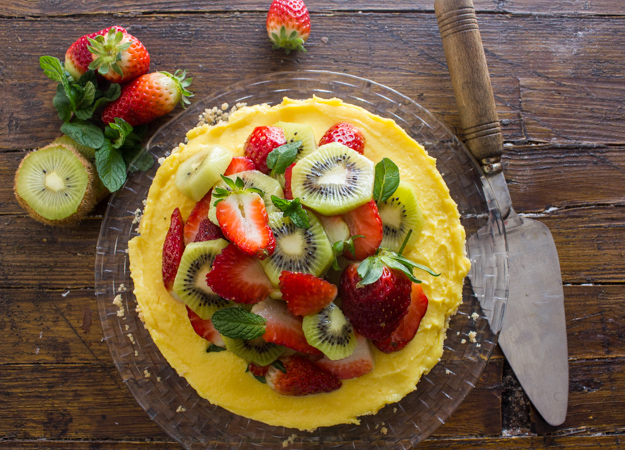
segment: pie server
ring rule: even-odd
[[[500,328],[499,344],[530,400],[541,415],[550,425],[560,425],[565,421],[568,399],[568,353],[563,290],[558,255],[551,233],[544,224],[518,215],[513,209],[501,162],[503,141],[475,11],[471,0],[434,0],[435,11],[457,103],[466,144],[473,156],[477,159],[496,198],[504,223],[508,249],[509,293],[503,321],[489,320],[491,328]],[[485,291],[484,274],[469,273],[476,296],[485,310]],[[467,240],[469,253],[484,247],[480,242],[487,233],[478,232]]]

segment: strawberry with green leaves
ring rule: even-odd
[[[87,68],[95,70],[107,80],[116,83],[126,83],[144,74],[149,70],[150,56],[144,45],[136,38],[120,27],[110,27],[106,33],[99,32],[93,37],[87,37],[89,44],[87,48],[92,55],[92,61]]]
[[[230,189],[214,188],[213,198],[218,199],[215,203],[217,220],[225,237],[246,254],[255,256],[261,260],[273,254],[275,247],[275,239],[268,223],[268,214],[260,190],[255,188],[246,188],[242,179],[237,177],[236,181],[222,175],[224,181]]]
[[[272,42],[274,49],[284,49],[287,54],[294,50],[301,51],[306,51],[303,45],[307,40],[310,34],[310,17],[307,8],[302,0],[273,0],[267,16],[266,25],[268,35]]]
[[[286,139],[283,131],[280,127],[260,126],[253,129],[244,146],[244,150],[245,156],[251,159],[257,169],[263,173],[268,174],[270,170],[267,165],[267,157],[273,150],[286,144]]]
[[[64,62],[64,68],[73,77],[75,81],[79,80],[82,75],[89,70],[89,66],[93,63],[93,55],[89,50],[89,39],[94,39],[98,36],[105,35],[112,29],[116,32],[127,33],[124,28],[117,26],[112,26],[96,32],[82,36],[71,45],[66,52]]]
[[[108,104],[102,114],[103,123],[110,123],[116,118],[121,118],[134,127],[142,124],[146,124],[173,111],[179,102],[183,108],[190,103],[188,98],[194,95],[187,89],[192,82],[192,78],[186,79],[186,71],[177,70],[174,74],[163,71],[142,75],[123,87],[120,96],[113,102]]]

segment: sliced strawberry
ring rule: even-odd
[[[342,308],[343,312],[353,325],[355,331],[372,340],[385,340],[395,331],[403,317],[407,314],[408,308],[411,302],[411,281],[402,271],[383,266],[382,272],[378,280],[366,285],[361,285],[361,277],[358,273],[358,264],[353,263],[346,267],[341,276],[339,289],[342,300]]]
[[[195,206],[191,212],[184,227],[184,237],[185,245],[194,242],[199,242],[217,239],[223,237],[221,230],[218,226],[212,223],[208,218],[208,211],[210,206],[211,194],[210,190]]]
[[[342,122],[334,125],[328,129],[319,142],[319,146],[321,146],[333,142],[338,142],[356,151],[361,154],[364,154],[365,142],[364,134],[362,130],[349,123]]]
[[[254,162],[256,169],[268,175],[270,171],[266,163],[267,155],[276,148],[287,143],[284,132],[281,128],[277,127],[260,126],[255,128],[247,140],[245,147],[245,156],[249,157]]]
[[[221,347],[225,347],[225,344],[220,334],[214,327],[210,319],[206,320],[203,319],[187,306],[186,309],[192,326],[195,332],[200,336],[217,346]]]
[[[248,365],[248,371],[254,375],[258,377],[265,377],[266,374],[270,366],[271,365],[264,366],[260,366],[254,363],[250,362]]]
[[[254,163],[249,157],[245,156],[240,156],[238,157],[234,157],[223,175],[226,176],[242,172],[257,169]]]
[[[286,374],[274,366],[269,367],[266,376],[267,385],[273,390],[283,395],[299,396],[327,392],[331,392],[340,388],[342,383],[336,376],[313,363],[304,357],[296,355],[280,358],[286,370]]]
[[[413,283],[411,293],[411,303],[406,314],[401,321],[397,329],[392,333],[390,337],[383,341],[373,341],[374,345],[383,352],[389,353],[401,350],[415,337],[422,319],[427,311],[428,305],[428,300],[424,293],[421,285],[417,283]]]
[[[345,255],[351,259],[362,260],[369,256],[373,255],[380,245],[383,237],[383,226],[375,200],[371,201],[359,207],[344,214],[343,218],[349,229],[351,235],[361,235],[365,238],[358,238],[354,239],[355,251],[355,255],[352,255],[348,249]]]
[[[242,191],[237,193],[231,193],[217,204],[216,211],[217,220],[225,237],[232,242],[245,253],[263,259],[271,255],[275,248],[275,240],[271,229],[268,223],[268,217],[264,202],[258,193]]]
[[[285,302],[269,298],[262,302],[255,304],[251,312],[265,318],[267,322],[265,334],[262,336],[265,341],[274,343],[304,353],[321,355],[321,351],[311,346],[306,339],[302,327],[302,318],[293,315],[288,309]]]
[[[279,285],[283,300],[287,302],[288,309],[295,315],[304,316],[317,313],[330,304],[336,298],[338,290],[336,286],[326,281],[311,274],[307,274],[298,272],[282,271],[279,280]]]
[[[261,301],[268,297],[273,290],[272,285],[257,259],[240,251],[235,245],[230,244],[215,258],[212,269],[206,277],[207,284],[215,293],[224,298],[238,303],[253,304]]]
[[[183,220],[179,208],[176,208],[173,212],[171,217],[170,226],[165,238],[162,255],[162,272],[163,282],[166,289],[171,292],[185,246],[183,236]]]
[[[374,366],[373,356],[367,339],[363,336],[356,334],[357,340],[356,348],[352,354],[346,358],[336,360],[332,360],[325,356],[321,359],[314,363],[332,373],[340,379],[347,379],[359,377],[373,370]]]
[[[293,168],[296,164],[297,163],[293,163],[286,169],[284,174],[285,176],[284,199],[292,200],[293,198],[291,187],[292,172]]]

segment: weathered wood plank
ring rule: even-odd
[[[474,0],[474,6],[479,13],[491,13],[573,15],[625,15],[625,6],[617,0],[594,2],[575,0],[548,1],[544,0],[507,0],[495,2],[488,0]],[[114,4],[98,1],[83,3],[76,1],[63,3],[63,7],[54,3],[32,3],[22,0],[15,2],[4,0],[0,4],[0,10],[4,15],[17,17],[98,14],[129,14],[144,13],[146,9],[145,4],[135,0],[115,2]],[[427,0],[386,2],[379,2],[368,0],[360,0],[356,3],[338,0],[306,1],[309,10],[313,16],[313,25],[315,13],[339,11],[414,12],[433,12],[432,2]],[[223,2],[207,0],[183,3],[162,0],[150,3],[150,11],[154,13],[169,13],[192,12],[198,13],[232,11],[252,11],[267,12],[269,3],[258,0],[242,0],[234,4],[227,4]]]
[[[102,333],[95,296],[92,290],[49,291],[45,290],[0,290],[0,331],[4,336],[0,341],[0,364],[18,363],[23,364],[93,364],[108,363],[112,361],[106,343],[102,341]],[[568,339],[569,358],[574,359],[587,359],[625,357],[625,348],[620,344],[625,334],[625,294],[621,286],[564,286]],[[82,327],[84,314],[90,314],[91,324],[86,333]],[[488,383],[495,385],[496,381],[490,379]]]
[[[524,436],[509,438],[431,438],[420,444],[418,448],[435,450],[439,449],[452,450],[525,450],[553,448],[562,449],[593,449],[616,450],[621,449],[625,435],[621,434],[606,436]],[[177,444],[170,442],[102,441],[89,440],[85,441],[71,441],[65,440],[59,441],[49,440],[41,441],[9,440],[0,442],[0,448],[19,449],[58,450],[56,449],[83,450],[105,449],[118,450],[144,449],[165,450],[180,449]],[[297,448],[297,439],[292,447],[287,445],[286,449]]]
[[[586,78],[582,80],[572,79],[557,79],[521,78],[521,99],[523,106],[522,114],[526,131],[526,138],[532,140],[547,140],[589,142],[625,143],[625,80],[621,78],[604,78],[597,79]]]
[[[5,439],[18,440],[41,439],[82,439],[141,440],[146,439],[167,440],[166,435],[150,420],[123,384],[116,369],[112,364],[75,366],[42,364],[21,365],[3,365],[0,374],[0,396],[4,404],[0,411],[0,435]],[[490,365],[475,389],[468,395],[458,415],[462,414],[465,418],[456,422],[452,420],[445,426],[444,435],[460,435],[497,434],[499,425],[499,398],[496,392],[500,387],[499,378],[503,361]],[[483,413],[473,415],[470,411],[485,409]]]
[[[0,156],[4,150],[17,150],[42,147],[61,134],[59,130],[62,123],[52,105],[54,94],[55,84],[47,79],[41,74],[40,80],[32,83],[5,83],[0,89],[4,91],[3,102],[11,106],[10,113],[4,113],[0,107],[0,120],[6,115],[7,128],[0,130]],[[459,118],[451,84],[448,75],[429,76],[404,73],[399,75],[383,74],[376,81],[390,86],[411,98],[433,114],[457,133],[460,127]],[[493,86],[497,93],[497,106],[499,115],[504,124],[502,128],[505,139],[514,141],[524,139],[521,121],[518,79],[511,77],[493,78]],[[221,87],[207,77],[200,75],[194,83],[193,90],[198,98],[203,98]],[[181,111],[176,111],[152,125],[151,129],[156,130],[157,126]],[[33,109],[39,113],[33,114]]]
[[[519,212],[539,212],[553,208],[588,206],[599,204],[623,204],[623,192],[625,192],[625,146],[587,145],[589,146],[544,144],[544,145],[505,146],[503,160],[505,173],[515,210]]]
[[[533,426],[538,434],[551,434],[557,432],[564,432],[569,433],[579,430],[586,434],[608,432],[625,433],[625,359],[620,358],[616,359],[589,361],[571,361],[569,365],[570,382],[569,393],[569,406],[566,420],[562,425],[555,427],[550,426],[534,411],[532,415]]]

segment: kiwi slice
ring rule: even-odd
[[[217,239],[212,241],[196,242],[187,245],[183,253],[173,287],[173,293],[185,304],[204,320],[210,319],[215,311],[233,304],[213,292],[206,282],[206,276],[210,271],[215,258],[229,243],[224,239]]]
[[[374,179],[374,163],[354,150],[335,142],[321,146],[314,152],[299,161],[292,170],[291,188],[294,198],[300,198],[301,203],[319,213],[330,216],[342,214],[366,203],[372,199]]]
[[[95,149],[83,145],[78,143],[68,136],[64,135],[54,140],[51,144],[61,144],[74,149],[80,153],[88,160],[92,163],[96,162],[95,161]]]
[[[175,184],[181,193],[197,202],[202,199],[207,192],[221,179],[220,177],[225,171],[233,158],[233,154],[228,150],[220,146],[215,145],[213,146],[203,146],[203,148],[181,163],[177,171],[175,178]]]
[[[263,366],[268,365],[275,361],[282,354],[285,349],[285,347],[272,343],[267,342],[260,338],[250,340],[234,339],[222,336],[227,350],[228,350],[245,360]]]
[[[423,226],[423,215],[418,203],[414,189],[408,182],[400,181],[399,185],[396,190],[390,198],[383,202],[378,202],[378,211],[383,224],[383,238],[380,246],[396,252],[400,249],[403,242],[408,232],[412,229],[412,233],[410,238],[408,244],[414,243]]]
[[[313,274],[317,276],[322,276],[330,266],[334,258],[331,245],[320,223],[312,213],[307,213],[309,219],[310,227],[306,229],[297,227],[292,221],[281,213],[269,213],[269,224],[276,242],[274,253],[269,257],[260,261],[273,286],[279,286],[279,278],[283,270]]]
[[[276,212],[280,211],[273,205],[271,198],[272,195],[282,198],[284,197],[283,190],[278,181],[256,170],[251,170],[230,175],[227,177],[234,180],[238,177],[242,179],[246,188],[252,187],[259,189],[264,193],[263,198],[267,212]],[[216,214],[216,208],[211,198],[208,218],[214,223],[218,225]],[[224,189],[231,190],[222,179],[214,186]]]
[[[302,326],[307,342],[312,346],[323,352],[329,359],[334,360],[342,359],[351,355],[356,348],[357,340],[352,326],[339,307],[335,303],[331,303],[317,314],[309,315],[304,317]]]
[[[20,205],[36,220],[49,225],[69,225],[76,222],[85,216],[95,206],[94,183],[97,178],[93,167],[80,153],[69,147],[61,144],[52,144],[30,153],[22,160],[15,175],[14,192]]]
[[[312,153],[317,149],[317,145],[311,125],[307,124],[284,122],[281,121],[274,124],[275,127],[281,128],[284,132],[285,137],[287,144],[299,140],[303,141],[298,150],[298,154],[296,161],[301,159]]]

